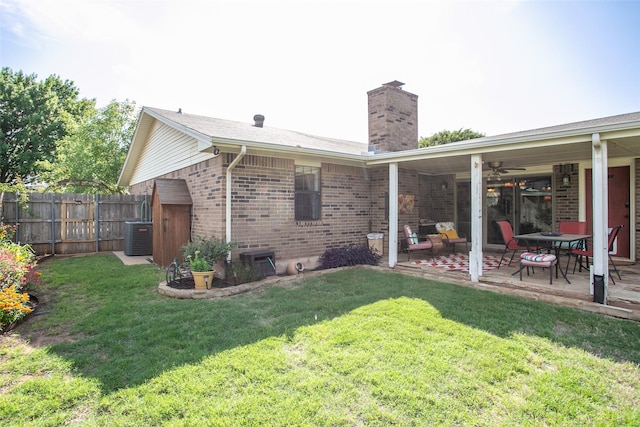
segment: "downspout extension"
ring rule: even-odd
[[[246,153],[246,147],[247,146],[243,145],[237,157],[231,162],[227,168],[226,179],[226,223],[225,221],[226,229],[226,242],[228,243],[232,241],[231,236],[231,210],[232,202],[231,204],[232,188],[232,177],[231,172],[235,167],[242,159]],[[231,253],[230,251],[227,257],[227,261],[230,262],[231,260]]]

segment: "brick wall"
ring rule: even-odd
[[[388,194],[389,174],[387,165],[368,169],[370,192],[370,231],[384,234],[385,253],[387,252],[389,223],[388,220]]]
[[[362,168],[328,164],[323,164],[321,168],[322,211],[320,221],[295,221],[295,194],[294,187],[295,167],[294,160],[246,155],[232,172],[232,239],[239,244],[231,254],[235,260],[241,252],[259,249],[273,249],[277,261],[320,256],[327,248],[367,243],[366,235],[370,232],[371,204],[369,175]],[[226,178],[223,172],[235,156],[223,156],[163,176],[161,178],[186,179],[193,200],[192,217],[192,235],[225,238],[225,197]],[[145,189],[151,194],[153,186],[153,180],[131,186],[131,193],[144,193]]]
[[[402,228],[404,224],[409,224],[413,229],[418,230],[420,215],[420,207],[423,203],[424,193],[421,191],[418,171],[399,168],[398,173],[398,193],[399,197],[404,196],[413,196],[414,201],[414,205],[413,209],[402,212],[399,209],[398,216],[398,223],[401,236],[404,237],[404,232]]]
[[[556,230],[560,221],[579,221],[579,168],[577,164],[566,164],[564,165],[554,165],[552,178],[553,182],[553,191],[554,211],[555,215],[553,228]],[[563,185],[563,177],[566,172],[570,177],[570,181],[568,185]]]
[[[456,184],[455,175],[442,175],[438,176],[431,176],[430,179],[429,185],[425,190],[425,194],[431,194],[431,210],[429,218],[433,219],[437,222],[454,221],[456,217],[455,214],[455,196]],[[442,189],[443,182],[446,186],[446,189]]]
[[[402,212],[398,212],[398,243],[400,248],[403,247],[403,242],[405,238],[403,227],[406,223],[416,230],[418,230],[419,221],[422,215],[425,204],[424,200],[428,198],[428,189],[425,189],[420,176],[417,171],[406,169],[398,169],[398,193],[399,197],[413,196],[413,209]],[[374,168],[369,170],[371,193],[371,211],[370,220],[371,224],[370,229],[373,232],[379,232],[385,234],[385,254],[388,243],[388,230],[389,226],[388,217],[388,207],[387,203],[388,193],[389,178],[388,166]]]
[[[276,260],[319,256],[328,248],[354,244],[366,244],[366,235],[369,231],[370,207],[369,184],[361,168],[329,164],[323,164],[321,168],[321,196],[322,200],[321,219],[317,221],[295,221],[295,194],[294,189],[295,165],[293,160],[248,156],[233,170],[232,216],[233,239],[238,242],[237,253],[248,250],[269,248],[275,250]]]

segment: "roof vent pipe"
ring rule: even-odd
[[[262,128],[264,123],[265,118],[264,116],[260,114],[256,114],[253,118],[255,123],[254,126],[257,127]]]

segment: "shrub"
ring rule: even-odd
[[[185,260],[190,259],[195,259],[196,252],[199,252],[200,257],[207,261],[211,265],[218,263],[226,258],[235,245],[235,242],[224,242],[223,240],[215,238],[207,239],[199,236],[195,236],[190,243],[181,247],[182,252]]]
[[[5,247],[0,247],[0,289],[5,289],[11,286],[21,289],[26,283],[26,277],[29,265],[16,254],[11,248]]]
[[[41,272],[36,270],[34,264],[28,266],[26,275],[25,280],[25,284],[24,289],[31,291],[36,292],[40,290],[44,284],[41,278]]]
[[[321,268],[326,269],[348,266],[361,265],[377,265],[382,257],[379,254],[372,252],[368,245],[363,245],[361,246],[350,246],[339,248],[333,248],[327,249],[319,259],[321,266]]]
[[[26,270],[26,266],[32,264],[35,259],[35,255],[29,245],[21,245],[13,242],[12,240],[15,234],[15,226],[7,225],[2,225],[0,228],[0,250],[2,250],[3,256],[11,258],[13,262],[21,264]]]
[[[15,286],[17,290],[22,290],[29,282],[34,280],[36,276],[34,269],[36,257],[29,245],[20,245],[7,239],[5,235],[0,234],[0,289],[8,288],[10,286]]]
[[[4,243],[5,242],[11,242],[11,240],[14,236],[16,227],[15,226],[7,225],[0,225],[0,242]]]

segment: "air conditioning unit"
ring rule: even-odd
[[[125,231],[124,254],[127,256],[133,256],[152,255],[152,222],[125,222]]]

